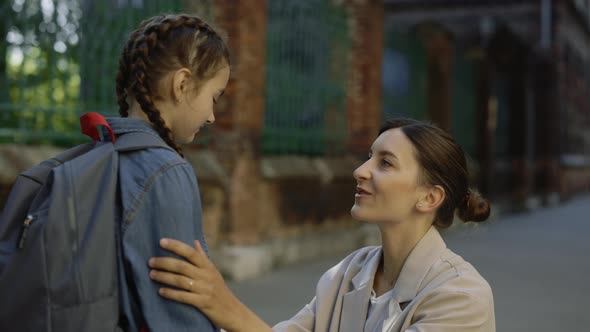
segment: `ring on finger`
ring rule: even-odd
[[[188,283],[188,290],[191,291],[194,283],[193,279],[192,281],[191,279]]]

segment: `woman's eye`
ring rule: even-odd
[[[389,167],[393,166],[388,160],[384,159],[382,160],[381,161],[381,166],[385,167]]]

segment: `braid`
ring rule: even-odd
[[[208,24],[202,20],[196,17],[187,15],[169,15],[167,16],[158,16],[157,18],[145,25],[143,33],[144,35],[148,35],[154,32],[158,34],[167,34],[168,32],[182,27],[193,28],[198,31],[208,33],[219,38],[217,32]]]
[[[140,33],[140,29],[133,31],[119,59],[119,68],[116,79],[116,92],[119,108],[119,114],[123,117],[127,117],[128,115],[129,104],[127,102],[127,96],[128,96],[126,88],[128,85],[130,55],[130,51],[137,37]]]
[[[126,78],[128,74],[128,68],[126,58],[126,50],[121,56],[119,60],[119,69],[116,78],[116,92],[117,100],[119,107],[119,114],[123,117],[127,117],[128,115],[129,104],[127,102],[127,94],[125,89],[126,83]]]
[[[208,37],[216,39],[223,43],[222,39],[216,31],[208,24],[197,17],[186,15],[169,15],[167,16],[160,16],[148,24],[146,24],[143,32],[144,36],[153,36],[155,42],[159,39],[164,39],[173,31],[182,28],[189,28],[195,30],[195,34],[194,36],[195,40],[201,39],[201,33],[203,33],[203,39]],[[195,59],[197,55],[195,51],[188,56],[188,63],[191,64]],[[202,75],[202,72],[197,72],[196,75]],[[201,44],[198,40],[196,44]],[[153,45],[156,46],[157,42]],[[204,70],[208,68],[203,68]]]
[[[173,141],[172,133],[165,123],[161,116],[159,111],[155,106],[150,96],[152,95],[145,83],[147,66],[144,59],[148,58],[150,49],[152,49],[157,42],[157,34],[154,33],[148,36],[140,36],[135,43],[135,48],[132,54],[132,66],[131,71],[133,74],[133,82],[131,85],[131,91],[145,114],[146,114],[160,136],[166,143],[172,147],[183,157],[182,149]]]

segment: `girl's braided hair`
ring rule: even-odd
[[[123,118],[128,116],[129,104],[127,100],[128,96],[137,101],[160,136],[182,156],[182,152],[175,142],[171,131],[166,125],[153,101],[161,98],[159,86],[163,77],[172,71],[184,68],[190,68],[197,90],[206,81],[211,78],[224,66],[229,64],[229,50],[224,40],[213,28],[196,16],[181,14],[179,15],[161,15],[150,18],[141,22],[138,28],[131,33],[120,57],[116,83],[116,91],[120,114]]]

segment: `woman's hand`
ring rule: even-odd
[[[152,268],[149,278],[176,288],[160,288],[159,294],[168,299],[194,306],[202,311],[216,325],[228,331],[271,331],[270,327],[239,301],[226,285],[221,274],[209,260],[199,242],[195,240],[195,249],[179,241],[171,239],[162,239],[160,243],[161,247],[186,259],[186,261],[170,257],[151,258],[148,265]]]

